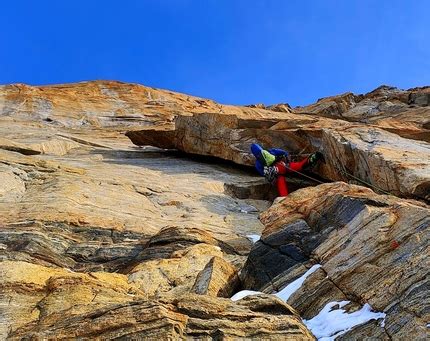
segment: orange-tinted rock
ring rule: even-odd
[[[355,122],[359,122],[374,125],[391,132],[393,132],[403,137],[430,142],[430,87],[426,87],[403,90],[387,86],[381,86],[373,91],[363,95],[355,95],[351,93],[320,99],[317,103],[302,107],[294,108],[293,111],[297,113],[306,113],[314,115],[340,119]]]
[[[230,298],[236,292],[240,284],[237,270],[230,263],[219,257],[215,256],[210,261],[198,275],[191,291],[197,294],[215,296]]]
[[[360,304],[369,303],[374,309],[386,313],[384,333],[394,338],[412,337],[416,339],[425,338],[429,304],[428,291],[428,268],[426,260],[429,244],[430,208],[421,202],[402,200],[393,196],[378,195],[363,187],[339,182],[298,190],[263,213],[261,219],[265,226],[260,242],[256,242],[240,275],[245,288],[252,290],[278,291],[294,280],[289,274],[312,261],[321,264],[321,268],[309,276],[298,290],[289,298],[288,303],[298,310],[301,315],[308,319],[316,315],[328,302],[347,300]],[[372,333],[364,327],[359,335],[370,333],[377,336],[380,327],[378,324]],[[355,332],[360,333],[360,327]]]
[[[329,180],[363,181],[400,196],[428,199],[428,143],[404,139],[400,136],[428,141],[428,88],[420,88],[404,91],[383,87],[363,96],[348,94],[320,100],[305,113],[286,104],[248,107],[222,105],[210,100],[134,84],[99,81],[64,85],[34,87],[19,84],[0,86],[0,231],[0,338],[126,338],[169,339],[197,338],[314,339],[299,317],[311,318],[330,300],[352,300],[347,309],[358,309],[365,301],[387,314],[385,330],[373,321],[357,327],[342,336],[350,339],[397,337],[420,337],[426,330],[428,295],[425,261],[428,245],[428,208],[422,203],[378,195],[365,188],[336,183],[303,189],[260,215],[266,228],[260,241],[253,245],[246,235],[260,235],[263,227],[257,216],[271,204],[266,200],[273,195],[268,184],[254,173],[217,159],[190,157],[171,149],[176,148],[191,154],[214,156],[246,165],[254,162],[249,152],[250,143],[258,141],[266,147],[284,147],[294,154],[324,150],[328,162],[313,171]],[[254,295],[235,302],[227,298],[238,288],[237,272],[241,270],[244,286],[261,284],[264,291],[278,290],[299,277],[317,261],[322,264],[289,299],[294,308],[272,295]],[[245,263],[248,259],[260,273],[273,278],[266,284],[264,276],[256,276]],[[318,183],[297,178],[294,189]],[[138,145],[155,145],[167,150],[134,147],[124,132]]]
[[[249,147],[252,142],[258,142],[267,148],[275,146],[288,150],[294,154],[302,152],[322,151],[327,163],[321,166],[316,170],[320,176],[330,180],[352,181],[371,186],[375,189],[405,197],[412,197],[430,200],[430,143],[406,139],[378,128],[326,118],[319,118],[308,115],[289,114],[292,118],[288,120],[280,120],[276,123],[271,120],[261,119],[244,120],[232,115],[210,114],[201,114],[187,117],[183,116],[177,118],[174,132],[170,131],[163,134],[161,141],[169,137],[174,147],[188,153],[213,156],[232,161],[239,164],[252,165],[255,159],[250,153]],[[153,138],[146,140],[147,131],[143,130],[129,135],[134,143],[145,145],[154,142]]]

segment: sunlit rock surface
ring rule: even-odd
[[[216,161],[192,159],[183,154],[154,149],[134,147],[123,133],[127,129],[151,125],[159,128],[170,124],[174,115],[218,110],[219,105],[211,101],[136,85],[113,82],[91,82],[38,88],[24,85],[9,85],[0,88],[0,258],[0,338],[36,337],[40,338],[61,337],[111,338],[116,336],[158,338],[163,339],[191,334],[213,337],[220,335],[313,339],[297,315],[278,316],[269,312],[253,312],[253,308],[241,307],[217,296],[229,297],[240,284],[237,275],[252,245],[246,235],[260,233],[262,228],[257,215],[269,205],[265,198],[249,199],[225,195],[225,186],[240,186],[260,180],[254,174]],[[178,306],[201,306],[200,300],[204,301],[209,310],[193,313]],[[237,318],[217,311],[219,305],[229,307]],[[245,109],[250,113],[259,114],[257,110]],[[231,106],[231,112],[242,111]],[[194,292],[201,295],[187,297]],[[162,295],[170,297],[160,301]]]
[[[241,164],[250,165],[254,161],[249,149],[250,142],[259,142],[266,146],[283,146],[294,154],[319,150],[325,154],[326,162],[317,171],[319,175],[329,180],[355,181],[360,184],[374,186],[374,189],[400,196],[430,200],[430,143],[421,141],[406,139],[376,127],[325,118],[317,118],[307,115],[289,114],[292,118],[275,122],[259,118],[244,120],[232,115],[210,114],[201,114],[197,115],[177,117],[175,131],[162,132],[155,130],[131,131],[127,134],[135,144],[142,145],[153,144],[155,136],[162,136],[162,142],[168,133],[170,144],[155,144],[161,147],[176,148],[189,153],[204,155],[211,155]]]
[[[339,182],[298,190],[262,214],[261,219],[265,227],[261,239],[255,244],[241,273],[244,288],[268,292],[277,291],[303,272],[310,264],[317,263],[322,266],[307,278],[302,287],[289,298],[288,302],[306,319],[313,318],[328,302],[347,300],[360,304],[367,301],[374,309],[386,313],[384,332],[387,336],[401,339],[409,336],[415,339],[424,339],[427,332],[427,322],[430,317],[428,308],[430,304],[428,293],[429,285],[429,269],[428,265],[430,210],[428,206],[420,202],[401,200],[392,196],[378,195],[363,187]]]
[[[403,91],[384,86],[368,94],[335,96],[302,108],[291,108],[288,104],[239,106],[221,105],[214,101],[163,90],[119,82],[98,81],[54,86],[34,87],[20,84],[0,86],[0,339],[96,338],[167,339],[315,339],[302,321],[316,316],[327,302],[349,300],[348,311],[356,311],[366,303],[386,315],[384,328],[379,320],[361,324],[340,337],[346,339],[423,337],[428,321],[428,262],[429,190],[428,87]],[[269,208],[277,193],[251,169],[250,143],[258,141],[267,147],[275,146],[289,149],[298,159],[318,149],[326,153],[326,162],[307,174],[316,179],[289,176],[291,196]],[[272,294],[301,276],[314,264],[321,264],[285,302],[272,295],[259,294],[233,302],[228,297],[245,288]],[[380,195],[365,187],[348,185],[345,181],[368,186],[380,193],[388,192],[399,197]],[[262,235],[254,245],[248,236]],[[344,181],[312,187],[335,179]]]
[[[384,129],[395,133],[403,137],[430,142],[430,87],[425,87],[403,90],[388,86],[381,86],[373,91],[363,95],[355,95],[351,93],[321,99],[316,103],[308,106],[295,108],[295,112],[342,119],[353,122],[360,122],[375,125]]]

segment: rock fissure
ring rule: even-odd
[[[422,338],[427,328],[429,301],[425,255],[428,245],[430,178],[429,87],[402,90],[385,86],[363,95],[345,94],[322,99],[310,106],[293,108],[287,104],[239,106],[222,105],[209,100],[134,84],[100,81],[66,85],[35,87],[24,85],[0,86],[0,179],[0,265],[2,318],[0,322],[0,338],[101,338],[172,339],[196,337],[207,338],[315,339],[300,318],[312,319],[329,302],[351,299],[350,313],[366,302],[387,313],[384,330],[374,321],[355,327],[339,339],[388,338]],[[298,176],[287,176],[290,195],[269,207],[276,194],[251,168],[254,161],[248,146],[256,141],[266,148],[277,147],[286,149],[298,160],[319,149],[327,161],[304,173],[327,183],[320,184]],[[288,300],[288,304],[270,295],[254,295],[235,302],[228,298],[241,287],[274,292],[302,276],[315,260],[324,268],[311,274]],[[246,235],[262,235],[260,241],[253,245]],[[393,195],[379,195],[364,186]]]
[[[358,304],[363,305],[363,303],[366,303],[362,298],[358,297],[344,289],[335,282],[337,281],[335,281],[329,277],[329,274],[325,271],[323,267],[319,268],[325,273],[326,277],[327,280],[343,294],[343,296],[354,303]]]

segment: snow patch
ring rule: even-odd
[[[334,301],[326,304],[319,314],[309,320],[302,320],[305,324],[320,341],[331,341],[350,330],[354,327],[370,321],[370,320],[385,319],[386,314],[379,312],[372,312],[370,305],[366,303],[360,310],[353,312],[349,314],[342,308],[351,301],[340,301],[338,302]],[[339,305],[338,309],[332,309],[335,305]]]
[[[366,303],[360,310],[350,313],[348,313],[342,308],[351,301],[334,301],[326,304],[319,314],[309,320],[303,320],[304,324],[312,331],[319,341],[333,341],[339,336],[344,334],[356,326],[363,324],[371,320],[375,320],[382,319],[380,326],[384,328],[386,314],[381,312],[373,312],[371,306]],[[300,288],[308,276],[315,272],[322,265],[316,264],[309,269],[299,278],[292,282],[279,292],[272,294],[283,300],[287,301],[291,296],[295,292]],[[231,297],[231,300],[236,301],[251,295],[263,294],[262,292],[247,290],[242,290]],[[338,306],[335,310],[331,308]],[[250,237],[251,235],[246,236]]]
[[[313,273],[319,268],[322,266],[319,264],[315,264],[317,265],[314,265],[309,269],[299,278],[289,284],[283,289],[275,294],[276,296],[285,301],[289,301],[288,300],[292,294],[298,290],[302,285],[308,276],[309,276]]]
[[[136,239],[126,238],[122,241],[127,242],[138,242],[139,240],[140,239]]]
[[[233,301],[236,301],[241,299],[247,296],[260,294],[264,294],[261,292],[249,290],[243,290],[241,291],[240,291],[231,297],[232,302]]]
[[[272,294],[283,300],[287,301],[290,296],[297,290],[299,289],[307,277],[317,270],[322,265],[316,264],[307,271],[299,278],[292,282],[279,292]],[[231,297],[231,300],[236,301],[241,299],[247,296],[259,294],[263,294],[261,292],[249,290],[244,290],[237,293]],[[260,236],[256,235],[248,235],[247,238],[252,236],[260,238]]]
[[[254,243],[255,243],[259,240],[260,240],[261,235],[260,237],[260,235],[253,234],[245,236],[252,241]]]

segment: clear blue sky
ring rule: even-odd
[[[358,93],[367,92],[384,83],[404,88],[430,84],[430,0],[300,0],[135,0],[39,0],[29,1],[11,0],[0,2],[0,84],[19,82],[37,85],[99,79],[120,80],[154,86],[214,99],[223,103],[239,104],[288,102],[293,105],[302,105],[310,103],[321,97],[351,91]]]

